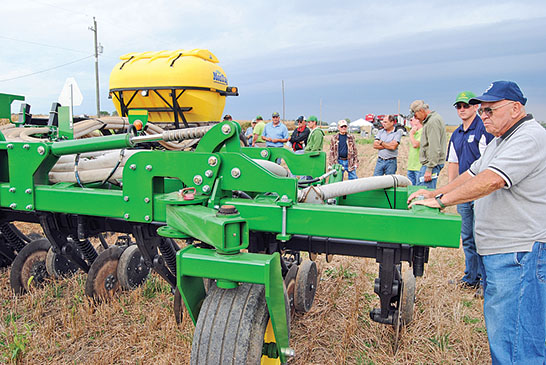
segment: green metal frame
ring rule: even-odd
[[[460,217],[421,207],[408,210],[406,201],[413,188],[382,189],[337,198],[337,205],[297,203],[298,186],[295,178],[276,176],[252,160],[263,159],[274,161],[281,157],[296,175],[321,176],[326,170],[326,157],[324,152],[297,155],[283,148],[243,148],[239,142],[240,126],[236,122],[225,121],[215,126],[202,138],[194,152],[142,150],[132,155],[125,164],[122,188],[109,189],[96,184],[87,184],[84,188],[72,183],[51,184],[47,175],[60,156],[93,151],[133,147],[134,142],[130,134],[51,142],[0,142],[0,206],[15,210],[56,212],[123,219],[130,222],[141,223],[159,222],[166,224],[157,233],[166,237],[183,238],[191,237],[211,245],[214,249],[187,247],[177,253],[177,284],[192,320],[196,322],[205,294],[201,278],[216,279],[221,288],[232,288],[243,282],[265,285],[266,299],[281,362],[285,362],[288,345],[288,335],[280,260],[279,253],[268,255],[243,252],[249,245],[249,231],[276,233],[278,240],[287,241],[294,234],[428,246],[459,247]],[[193,200],[184,200],[178,190],[183,187],[195,187],[196,194]],[[239,213],[232,215],[218,215],[220,205],[233,205]],[[251,194],[252,199],[233,198],[235,189]],[[329,183],[339,181],[341,174],[329,177]],[[140,113],[134,113],[131,118],[144,118]],[[339,172],[341,166],[333,166]]]

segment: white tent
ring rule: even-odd
[[[374,125],[370,122],[369,122],[362,118],[361,118],[359,119],[358,119],[349,123],[349,126],[357,126],[359,127],[370,126]]]

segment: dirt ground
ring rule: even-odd
[[[482,311],[483,301],[474,297],[473,292],[463,290],[448,284],[448,280],[460,278],[464,269],[464,257],[461,249],[431,249],[424,276],[417,279],[417,288],[414,321],[401,331],[398,352],[393,351],[393,328],[370,321],[369,311],[380,304],[373,290],[373,284],[378,272],[378,265],[374,260],[337,256],[328,264],[321,255],[317,261],[320,274],[320,282],[312,310],[304,315],[298,314],[292,324],[290,345],[296,350],[296,356],[289,364],[484,364],[490,362]],[[141,287],[131,292],[123,292],[108,303],[95,305],[84,296],[85,275],[80,273],[69,279],[49,281],[46,285],[23,296],[14,296],[9,285],[9,269],[3,269],[0,273],[0,363],[45,364],[188,364],[194,326],[188,317],[178,326],[174,321],[172,308],[173,298],[167,285],[155,274]],[[369,144],[358,145],[360,164],[357,173],[359,177],[372,176],[377,154]],[[409,139],[405,136],[400,147],[398,173],[405,174]],[[446,168],[441,173],[439,184],[447,183]],[[27,225],[18,225],[27,232],[37,228]]]

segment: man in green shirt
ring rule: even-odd
[[[409,133],[410,141],[411,143],[408,155],[407,175],[413,185],[418,185],[419,173],[421,166],[419,159],[420,146],[420,142],[422,131],[422,124],[417,118],[413,117],[410,121],[411,129]]]
[[[253,130],[252,148],[256,146],[260,147],[265,147],[265,141],[262,137],[262,134],[264,130],[265,126],[262,116],[258,115],[256,118],[257,123]]]
[[[446,161],[447,136],[444,123],[442,117],[436,112],[430,110],[428,105],[422,100],[416,100],[410,105],[410,109],[417,119],[421,121],[423,125],[420,146],[420,162],[422,166],[420,172],[419,181],[418,185],[427,186],[425,187],[435,189],[440,172]]]
[[[324,132],[317,125],[318,120],[316,116],[310,116],[308,120],[308,127],[311,131],[307,140],[307,143],[304,150],[306,152],[322,151],[323,147]]]

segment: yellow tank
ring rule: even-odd
[[[120,57],[121,61],[113,69],[110,76],[110,94],[119,116],[126,116],[131,109],[146,109],[149,113],[149,122],[174,122],[179,125],[188,122],[220,121],[225,104],[225,97],[229,95],[238,95],[236,88],[228,86],[228,80],[223,70],[218,64],[218,60],[210,51],[202,49],[182,50],[135,53],[130,53]]]

